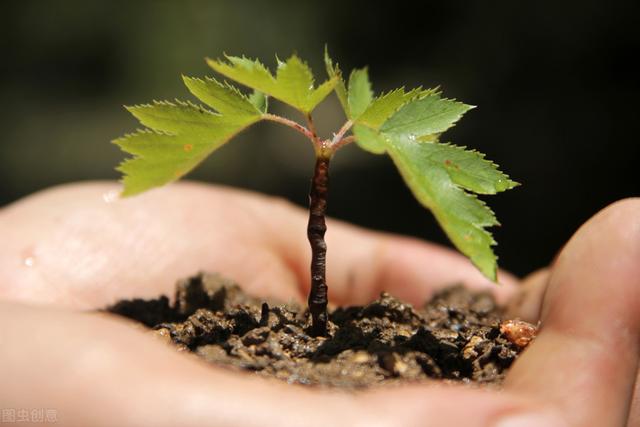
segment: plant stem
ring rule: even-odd
[[[338,149],[355,141],[355,137],[352,135],[340,139],[337,143],[332,144],[332,148],[333,152],[337,151]]]
[[[308,299],[308,305],[312,320],[310,333],[315,336],[326,336],[327,330],[328,316],[327,312],[328,298],[328,288],[326,282],[326,253],[327,247],[324,238],[326,230],[325,216],[327,203],[329,177],[328,172],[330,160],[335,152],[341,147],[355,141],[355,136],[345,136],[354,123],[349,119],[334,136],[332,140],[319,138],[311,114],[306,114],[307,128],[292,120],[279,116],[267,113],[262,115],[264,119],[280,123],[292,128],[305,135],[313,144],[316,155],[316,161],[309,194],[309,217],[307,233],[312,252],[311,267],[311,286]],[[261,319],[268,317],[268,307],[263,306],[263,311]]]
[[[331,144],[333,146],[339,143],[343,138],[347,131],[353,126],[353,122],[350,120],[346,121],[336,134],[334,134],[334,138],[332,139]]]
[[[328,190],[328,173],[330,156],[318,155],[316,159],[314,173],[309,194],[309,218],[307,232],[312,251],[311,270],[311,287],[308,300],[308,304],[312,319],[311,332],[313,336],[322,336],[326,335],[328,317],[327,312],[328,299],[327,294],[328,288],[326,282],[326,253],[327,247],[324,238],[326,229],[325,218]]]
[[[318,144],[319,142],[318,134],[313,121],[312,115],[310,113],[305,116],[308,126],[308,128],[312,136],[312,142],[314,142],[314,144]]]
[[[263,119],[283,124],[301,133],[311,140],[315,142],[316,137],[314,133],[313,133],[308,129],[296,122],[292,120],[273,114],[266,113],[262,115]]]
[[[311,140],[313,144],[316,156],[317,157],[331,157],[333,152],[331,148],[328,140],[323,140],[318,137],[317,131],[311,114],[307,114],[306,117],[307,122],[309,131],[312,136]]]

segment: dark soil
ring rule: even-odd
[[[459,285],[441,291],[421,308],[415,308],[385,293],[369,305],[340,308],[330,311],[329,337],[313,337],[309,335],[310,317],[305,308],[295,304],[267,303],[247,295],[234,283],[214,274],[202,274],[178,283],[174,305],[164,296],[154,300],[126,300],[109,307],[108,311],[139,321],[154,329],[154,333],[172,341],[178,349],[192,351],[211,363],[252,371],[259,375],[276,378],[292,383],[354,388],[383,384],[423,380],[428,378],[499,384],[521,349],[510,337],[501,333],[501,310],[488,292],[473,293]]]

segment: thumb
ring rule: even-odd
[[[577,232],[562,251],[551,271],[541,313],[541,332],[533,345],[525,352],[512,369],[506,384],[507,388],[538,399],[557,407],[574,426],[619,426],[626,425],[637,370],[640,335],[640,228],[640,199],[627,199],[614,204],[600,212]]]

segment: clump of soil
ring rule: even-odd
[[[415,308],[385,293],[377,300],[365,306],[338,308],[330,312],[328,337],[314,337],[306,333],[311,321],[307,310],[299,305],[264,302],[246,294],[234,283],[215,274],[202,274],[178,283],[174,305],[164,296],[154,300],[126,300],[109,307],[108,311],[139,321],[154,329],[155,333],[175,343],[179,349],[192,351],[209,362],[280,379],[292,383],[353,388],[434,378],[448,380],[499,384],[522,348],[501,332],[501,309],[488,292],[473,293],[461,286],[455,286],[439,292],[421,308]]]

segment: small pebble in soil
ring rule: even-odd
[[[244,293],[237,284],[216,274],[201,274],[178,282],[174,304],[164,296],[154,300],[122,300],[106,310],[139,321],[154,329],[154,334],[175,344],[178,350],[193,352],[209,362],[235,369],[251,371],[258,375],[280,379],[289,383],[340,387],[353,389],[379,385],[435,379],[492,384],[500,384],[513,361],[535,335],[535,326],[521,321],[502,320],[503,311],[488,292],[473,293],[460,285],[442,290],[422,307],[416,308],[383,292],[377,300],[365,306],[338,307],[330,312],[327,337],[314,337],[308,334],[310,319],[305,307],[257,299]]]
[[[536,326],[521,320],[516,319],[514,320],[506,320],[500,324],[500,332],[511,342],[521,348],[525,347],[535,338],[537,331]]]

